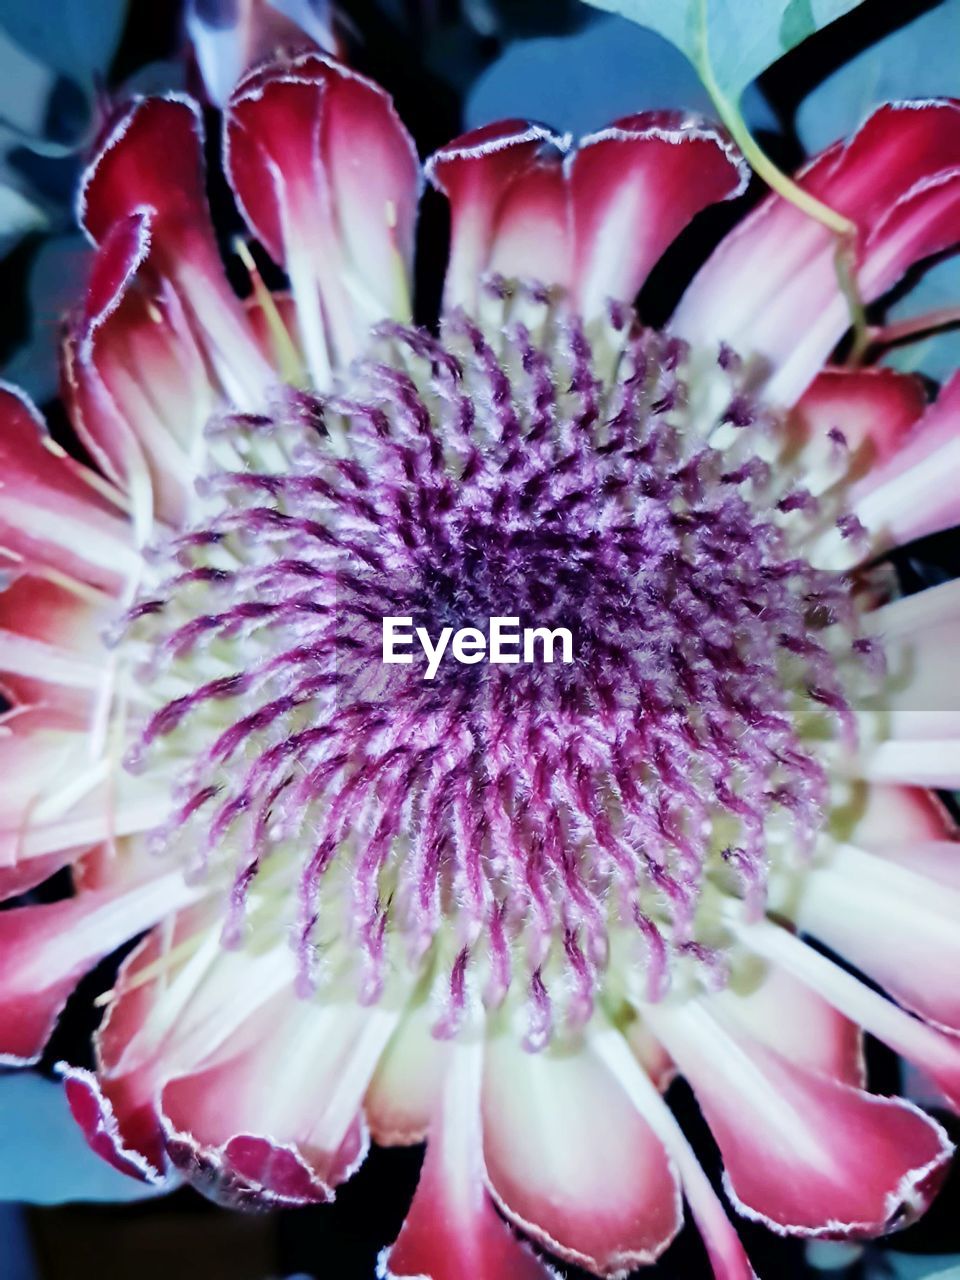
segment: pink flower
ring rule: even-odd
[[[385,93],[327,56],[309,54],[250,72],[225,108],[223,164],[251,233],[289,276],[290,293],[271,298],[257,278],[244,302],[228,286],[205,203],[200,114],[176,97],[136,102],[113,128],[83,180],[78,213],[98,251],[88,290],[64,340],[63,397],[91,465],[68,458],[15,388],[2,392],[0,523],[11,583],[1,598],[0,662],[13,708],[4,716],[1,890],[10,898],[70,864],[75,896],[0,913],[0,1045],[7,1063],[35,1062],[77,979],[131,938],[146,935],[122,965],[97,1038],[97,1072],[63,1067],[72,1108],[96,1151],[128,1173],[160,1184],[180,1173],[226,1204],[327,1201],[375,1142],[428,1144],[420,1185],[382,1276],[496,1280],[551,1274],[528,1243],[608,1277],[657,1258],[678,1231],[686,1199],[720,1278],[752,1274],[733,1227],[661,1094],[677,1071],[690,1082],[723,1155],[726,1193],[737,1210],[786,1234],[862,1237],[904,1225],[928,1205],[951,1152],[942,1128],[907,1102],[866,1091],[862,1028],[920,1067],[955,1107],[960,1101],[957,835],[930,788],[960,785],[960,717],[951,703],[960,596],[955,582],[901,599],[877,564],[887,551],[957,520],[959,378],[928,405],[922,384],[887,369],[826,366],[848,323],[827,231],[775,197],[750,214],[697,274],[664,335],[644,329],[629,303],[669,244],[700,209],[744,190],[745,168],[716,129],[672,114],[633,116],[574,145],[538,126],[508,121],[457,140],[430,160],[426,175],[451,201],[452,238],[440,334],[411,327],[411,267],[421,166]],[[801,183],[857,223],[861,292],[876,299],[912,264],[960,238],[960,106],[892,104],[807,167]],[[430,635],[502,616],[574,632],[575,662],[464,665],[382,664],[385,615],[408,616]],[[806,940],[846,958],[869,986]]]

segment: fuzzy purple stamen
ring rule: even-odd
[[[698,935],[698,913],[710,882],[727,885],[756,916],[764,907],[771,823],[783,823],[798,846],[810,847],[823,819],[829,785],[809,723],[824,737],[853,730],[838,663],[824,632],[851,624],[850,583],[796,555],[787,526],[820,518],[819,502],[793,478],[777,489],[771,467],[751,448],[752,430],[771,416],[743,390],[739,359],[725,347],[711,375],[730,383],[717,430],[736,430],[729,450],[679,427],[676,416],[687,402],[685,346],[617,315],[599,350],[578,321],[528,299],[534,315],[491,335],[463,313],[446,317],[440,339],[397,323],[380,326],[374,351],[330,397],[290,391],[269,416],[225,418],[210,437],[215,465],[202,483],[211,518],[162,550],[176,571],[131,613],[131,630],[150,644],[152,672],[172,671],[189,685],[148,720],[140,749],[183,755],[176,812],[161,837],[165,847],[190,849],[194,876],[229,869],[227,943],[239,942],[255,886],[271,869],[296,907],[295,934],[305,990],[331,933],[351,940],[362,1000],[380,997],[390,948],[399,948],[417,972],[440,949],[448,977],[437,1033],[455,1034],[476,991],[492,1007],[518,988],[527,1002],[529,1046],[546,1043],[561,1005],[573,1022],[589,1019],[615,933],[633,936],[649,999],[663,996],[678,957],[700,967],[708,984],[723,983],[724,958]],[[428,682],[423,664],[383,665],[382,618],[407,615],[432,635],[510,615],[524,627],[570,628],[575,662],[461,665],[447,661]]]

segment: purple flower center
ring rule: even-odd
[[[780,425],[746,390],[737,359],[725,349],[708,374],[726,406],[702,429],[691,409],[690,357],[681,343],[642,330],[622,308],[596,337],[537,299],[520,296],[524,317],[490,331],[461,314],[446,317],[441,339],[393,323],[379,328],[373,352],[330,397],[287,392],[268,417],[230,417],[211,430],[211,466],[202,487],[210,518],[158,553],[165,581],[132,610],[131,634],[151,646],[150,674],[187,687],[150,717],[131,763],[143,766],[157,751],[180,760],[176,808],[159,844],[185,853],[193,876],[222,874],[230,887],[225,941],[236,944],[265,901],[289,903],[305,990],[322,980],[325,951],[348,944],[363,1000],[378,1000],[394,956],[420,974],[439,967],[448,975],[438,1034],[454,1034],[475,995],[490,1008],[518,991],[528,1007],[528,1043],[544,1044],[557,1015],[587,1019],[621,939],[653,998],[663,994],[678,962],[722,982],[723,952],[711,903],[731,893],[762,912],[769,869],[784,846],[809,850],[829,804],[824,745],[854,732],[841,672],[855,650],[855,607],[847,579],[815,568],[794,551],[795,529],[824,519],[820,502],[760,459]],[[573,662],[441,663],[429,681],[418,648],[405,666],[382,662],[383,618],[403,616],[432,636],[508,615],[522,628],[570,629]]]

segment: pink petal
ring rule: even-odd
[[[881,641],[888,676],[882,694],[879,730],[886,738],[911,739],[960,737],[960,696],[954,688],[955,654],[960,643],[960,583],[950,582],[895,601],[869,613],[864,619],[864,630]],[[872,703],[868,698],[864,704],[868,716]]]
[[[649,1010],[650,1019],[692,1085],[723,1156],[727,1189],[740,1212],[783,1233],[833,1237],[876,1235],[914,1219],[927,1205],[943,1177],[952,1148],[940,1127],[903,1100],[876,1097],[810,1070],[769,1048],[703,1001],[670,1009],[660,1006]]]
[[[30,574],[19,574],[0,595],[0,685],[9,699],[18,704],[43,703],[56,705],[82,724],[89,708],[91,692],[99,687],[103,674],[103,649],[100,633],[114,611],[108,607],[102,608],[47,579]]]
[[[693,343],[715,347],[724,341],[745,356],[763,361],[772,371],[767,391],[779,403],[795,404],[849,325],[848,309],[838,287],[833,260],[836,241],[832,233],[781,198],[772,195],[725,240],[694,279],[674,317],[675,330]],[[947,101],[887,105],[877,110],[846,145],[835,144],[799,174],[799,184],[859,227],[858,268],[863,296],[869,301],[887,291],[911,264],[955,243],[960,145],[957,104]]]
[[[0,873],[5,896],[24,891],[76,857],[85,842],[44,844],[31,839],[28,834],[38,800],[62,778],[65,767],[85,745],[85,736],[77,731],[72,719],[46,707],[14,709],[0,718],[0,766],[5,782],[0,798]]]
[[[436,1095],[426,1154],[415,1196],[397,1242],[381,1256],[377,1274],[380,1280],[464,1280],[546,1280],[553,1272],[516,1239],[497,1214],[484,1188],[480,1104],[482,1046],[454,1043],[449,1046],[443,1085]]]
[[[172,1078],[162,1091],[161,1103],[169,1150],[174,1162],[212,1194],[231,1203],[252,1198],[287,1204],[331,1200],[334,1186],[352,1175],[365,1156],[369,1138],[361,1109],[362,1099],[396,1019],[386,1011],[349,1004],[325,1005],[296,1000],[290,985],[232,1035],[209,1066]]]
[[[768,921],[739,926],[738,931],[744,942],[751,950],[788,970],[830,1002],[834,1007],[926,1073],[937,1086],[952,1109],[960,1113],[960,1038],[945,1033],[912,1016],[783,928]]]
[[[942,389],[905,444],[853,488],[850,495],[851,509],[870,532],[870,551],[876,553],[960,523],[960,505],[956,496],[960,489],[960,374],[956,374]]]
[[[880,296],[891,288],[912,264],[955,245],[957,241],[957,220],[960,209],[960,165],[954,153],[951,169],[933,172],[920,178],[912,188],[902,194],[872,229],[865,244],[862,280],[865,295],[871,298]]]
[[[151,269],[151,214],[140,210],[114,223],[97,250],[83,314],[72,327],[64,351],[65,397],[79,435],[103,470],[127,493],[144,492],[159,518],[175,525],[182,522],[192,495],[201,432],[220,399],[177,292]]]
[[[150,932],[121,964],[104,1018],[95,1035],[97,1074],[61,1064],[68,1102],[92,1149],[122,1171],[149,1182],[162,1183],[170,1177],[158,1107],[158,1092],[166,1064],[160,1050],[169,1033],[166,1019],[158,1019],[158,992],[165,991],[178,966],[162,966],[153,981],[144,981],[145,973],[162,958],[165,949],[182,946],[194,926],[196,909],[178,914]],[[146,1037],[150,1043],[147,1050],[138,1042]]]
[[[715,1280],[757,1280],[741,1241],[679,1124],[643,1065],[627,1047],[627,1043],[619,1031],[595,1018],[591,1026],[591,1043],[631,1101],[661,1140],[681,1180],[683,1191],[708,1253]]]
[[[150,1140],[137,1134],[132,1141],[128,1135],[131,1124],[127,1118],[127,1133],[123,1132],[113,1100],[105,1093],[97,1076],[88,1070],[61,1064],[66,1096],[73,1116],[93,1151],[122,1173],[145,1182],[162,1185],[169,1180],[162,1170],[162,1147],[158,1144],[154,1153],[157,1163],[140,1153],[139,1145],[148,1146]]]
[[[0,384],[0,467],[5,481],[0,493],[0,544],[16,554],[27,568],[53,568],[84,582],[118,593],[126,573],[134,573],[139,560],[131,545],[128,527],[116,509],[96,491],[90,472],[67,456],[51,439],[41,415],[23,393],[6,384]]]
[[[575,239],[575,299],[579,310],[588,317],[599,313],[608,299],[632,301],[654,264],[693,216],[712,203],[740,196],[748,185],[749,171],[732,142],[703,120],[676,112],[650,112],[623,118],[608,127],[581,140],[569,166]]]
[[[888,844],[872,850],[879,857],[895,863],[949,889],[960,890],[960,842],[955,839],[897,846]]]
[[[571,241],[568,180],[561,164],[560,151],[548,147],[542,149],[527,171],[518,177],[503,194],[497,211],[495,231],[491,238],[483,273],[561,286],[569,284],[571,260]]]
[[[25,893],[41,884],[70,862],[77,855],[75,850],[63,850],[56,854],[52,854],[42,858],[32,858],[0,869],[0,903]]]
[[[910,786],[949,789],[960,786],[960,738],[951,724],[948,734],[942,737],[919,736],[881,741],[876,745],[863,745],[851,764],[857,776],[873,784],[905,784]],[[882,727],[884,719],[882,715],[878,718]]]
[[[849,813],[849,826],[843,826],[844,834],[857,845],[881,853],[888,848],[897,849],[906,844],[939,841],[956,836],[956,826],[944,805],[934,793],[924,788],[889,786],[861,787],[855,797]],[[919,594],[910,599],[922,599]]]
[[[804,393],[791,414],[790,423],[797,463],[803,469],[805,485],[817,491],[836,480],[836,446],[830,433],[842,432],[848,454],[848,476],[862,475],[894,454],[907,438],[926,408],[925,389],[920,379],[883,366],[868,368],[830,368],[819,374]],[[824,485],[815,485],[818,474],[824,475]]]
[[[197,896],[197,891],[187,887],[178,871],[145,885],[122,893],[92,893],[46,905],[13,908],[0,913],[0,1060],[20,1064],[37,1060],[68,997],[80,978],[111,952],[171,910]]]
[[[325,63],[334,73],[324,108],[322,152],[346,268],[374,298],[380,311],[372,319],[410,317],[410,291],[416,217],[421,185],[420,163],[413,141],[400,120],[388,95],[378,86],[330,59]],[[311,64],[319,70],[319,58]]]
[[[115,889],[132,886],[153,878],[163,870],[162,861],[157,858],[149,838],[150,827],[145,827],[142,831],[128,834],[118,841],[112,832],[110,837],[79,856],[72,866],[73,882],[78,892],[101,889]]]
[[[805,881],[792,917],[801,929],[815,936],[887,990],[898,1001],[936,1024],[960,1031],[960,890],[948,888],[942,881],[925,877],[918,867],[879,858],[849,845],[836,849]],[[960,843],[935,846],[935,855],[952,861],[955,877],[960,866]]]
[[[83,176],[78,203],[79,219],[95,244],[105,244],[116,225],[138,216],[147,218],[151,264],[156,273],[169,281],[200,331],[204,344],[226,390],[239,403],[255,408],[275,376],[257,348],[240,304],[229,287],[222,266],[206,202],[203,160],[203,130],[198,106],[188,99],[174,95],[135,101],[115,124]],[[103,274],[118,297],[133,267]],[[97,290],[93,309],[98,310],[110,290],[103,286]]]
[[[147,211],[156,230],[163,228],[174,236],[172,248],[181,237],[196,236],[205,240],[209,225],[201,148],[202,124],[198,106],[187,98],[175,97],[140,99],[131,104],[114,124],[83,176],[78,202],[80,221],[96,245],[104,242],[116,222]]]
[[[70,1101],[92,1147],[125,1170],[153,1182],[168,1182],[172,1176],[159,1109],[160,1090],[170,1076],[196,1068],[217,1050],[282,987],[289,987],[294,978],[293,961],[285,948],[279,967],[268,954],[227,951],[219,945],[220,915],[215,906],[203,903],[167,919],[150,933],[120,967],[103,1022],[95,1036],[97,1075],[62,1066]]]
[[[278,368],[284,368],[284,361],[295,366],[302,382],[305,363],[297,342],[297,315],[295,301],[289,293],[267,295],[251,295],[246,301],[246,309],[253,333],[267,359]]]
[[[599,314],[609,298],[632,299],[661,253],[695,213],[711,202],[737,195],[745,188],[746,170],[716,131],[680,114],[650,113],[626,118],[586,139],[571,153],[569,140],[524,121],[505,121],[473,131],[438,151],[428,163],[428,177],[451,199],[452,245],[444,298],[446,306],[478,307],[478,282],[490,272],[570,289],[573,304],[588,317]]]
[[[895,644],[912,637],[938,637],[945,643],[949,643],[956,631],[960,629],[960,582],[953,580],[893,600],[867,614],[864,621],[872,632]]]
[[[331,363],[347,361],[361,350],[371,325],[386,317],[408,319],[414,229],[419,188],[419,166],[413,144],[384,90],[329,57],[308,53],[290,63],[255,72],[238,86],[225,113],[224,164],[245,219],[273,257],[287,268],[297,306],[301,340],[316,384],[328,382]]]
[[[873,786],[865,788],[855,807],[854,821],[842,829],[853,844],[952,889],[960,889],[960,848],[956,825],[939,797],[928,789],[890,786]]]
[[[676,1067],[666,1050],[642,1019],[637,1018],[626,1027],[622,1033],[628,1044],[632,1053],[655,1088],[661,1093],[665,1093],[677,1074]]]
[[[66,780],[81,778],[91,767],[87,727],[73,716],[69,707],[19,707],[0,717],[0,767],[4,767],[7,782],[0,805],[0,866],[8,866],[66,851],[78,851],[104,841],[152,829],[163,821],[169,810],[169,795],[162,780],[137,779],[123,772],[110,781],[94,778],[86,792],[65,810],[58,802],[51,810],[44,807],[47,801],[55,801]],[[157,861],[153,860],[153,875],[158,873]]]
[[[425,1141],[441,1082],[445,1056],[443,1046],[430,1032],[436,1017],[428,1003],[422,1003],[407,1012],[385,1050],[364,1100],[364,1110],[373,1140],[382,1146],[407,1145]]]
[[[567,285],[570,280],[571,259],[567,187],[562,166],[570,142],[542,126],[518,120],[508,120],[477,129],[453,141],[433,155],[426,165],[427,178],[449,198],[451,213],[451,246],[443,298],[447,310],[460,305],[476,313],[481,279],[493,270],[550,285]]]
[[[325,89],[324,79],[309,74],[295,79],[293,71],[267,67],[260,68],[240,82],[225,113],[224,167],[248,225],[277,263],[285,262],[285,240],[295,200],[306,201],[317,178],[314,172],[320,161],[314,129]]]
[[[510,1220],[552,1252],[599,1275],[618,1275],[656,1259],[673,1239],[682,1222],[678,1183],[661,1142],[590,1047],[583,1045],[529,1054],[507,1033],[489,1041],[484,1074],[484,1155],[490,1189]]]
[[[860,1088],[866,1083],[860,1027],[833,1008],[828,1002],[784,969],[766,965],[762,972],[744,978],[736,989],[728,989],[714,997],[716,1007],[753,1037],[799,1066],[826,1075],[839,1082]]]

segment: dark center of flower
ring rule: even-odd
[[[736,894],[760,912],[771,865],[811,846],[828,802],[825,754],[853,725],[841,677],[854,646],[855,608],[847,580],[816,569],[795,551],[797,530],[823,518],[819,503],[766,464],[779,423],[744,392],[738,363],[727,351],[702,379],[723,407],[711,416],[694,410],[689,355],[680,342],[642,331],[625,311],[589,340],[579,322],[526,295],[507,301],[504,325],[488,331],[461,314],[446,318],[441,342],[419,330],[383,325],[372,353],[330,397],[289,392],[268,417],[230,417],[211,430],[211,466],[202,488],[210,518],[158,554],[164,581],[134,608],[130,639],[147,645],[157,688],[178,688],[148,720],[133,762],[178,773],[176,809],[159,843],[183,852],[193,875],[229,877],[228,943],[291,902],[305,988],[322,979],[324,955],[348,951],[359,962],[362,999],[378,999],[390,968],[446,972],[446,1007],[438,1031],[455,1032],[475,992],[491,1007],[518,990],[528,1005],[528,1042],[545,1042],[558,1004],[568,1018],[585,1019],[604,984],[612,946],[635,945],[649,996],[659,996],[680,964],[722,982],[722,900]],[[409,644],[410,663],[383,663],[384,618],[402,618],[436,642],[445,628],[485,630],[493,617],[515,619],[515,629],[569,630],[571,661],[547,660],[542,636],[517,663],[440,659],[431,678],[418,642]]]

